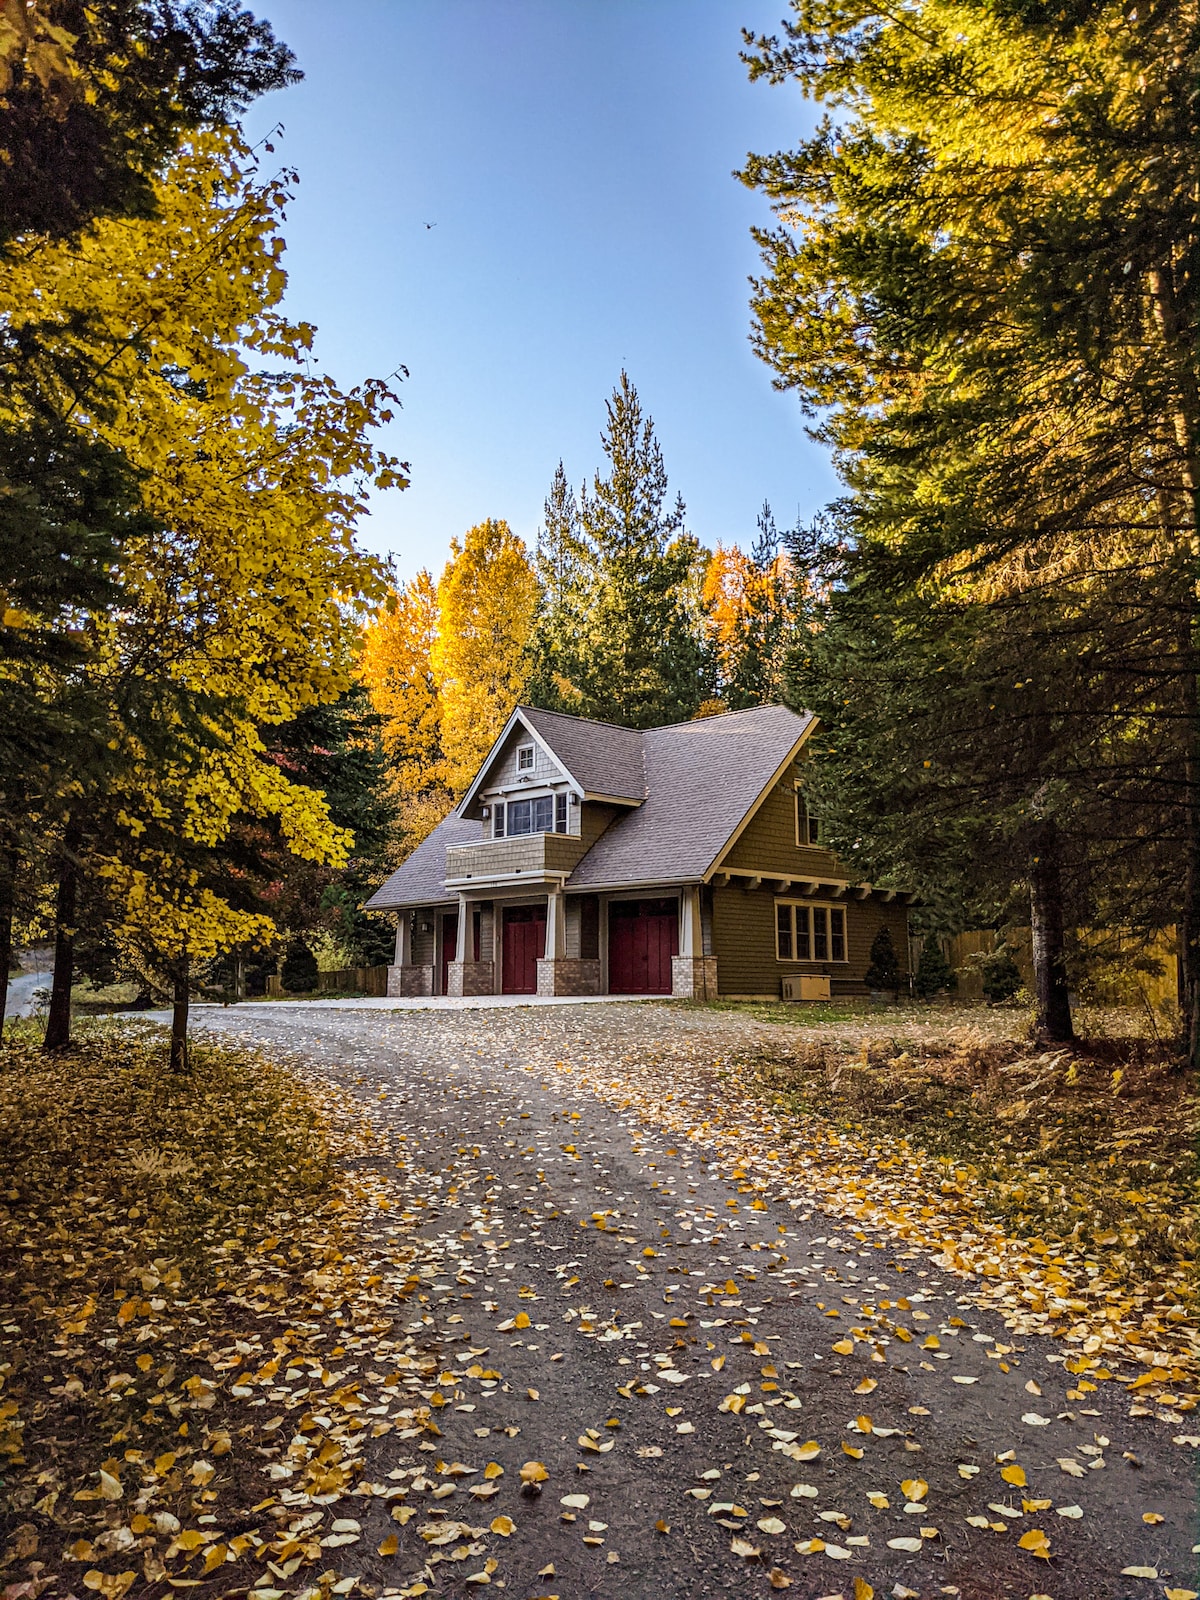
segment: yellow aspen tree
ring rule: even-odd
[[[442,702],[431,659],[439,622],[437,588],[431,574],[424,569],[400,589],[393,592],[365,629],[360,672],[375,712],[383,719],[382,736],[394,790],[399,800],[399,843],[405,853],[415,847],[449,811],[455,798],[447,787],[442,748]]]
[[[527,685],[530,664],[528,652],[538,601],[538,584],[524,545],[503,520],[488,520],[468,530],[461,544],[455,539],[437,591],[438,627],[431,658],[442,704],[442,742],[447,785],[456,795],[463,791]]]

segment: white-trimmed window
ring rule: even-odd
[[[535,766],[535,748],[533,744],[518,746],[516,754],[518,773],[533,773]]]
[[[795,839],[798,847],[807,847],[816,846],[822,843],[820,819],[809,811],[801,791],[798,786],[795,791]]]
[[[802,961],[843,963],[847,961],[846,916],[844,907],[778,899],[775,904],[777,960],[783,962]]]

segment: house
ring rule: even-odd
[[[870,947],[880,927],[889,927],[901,962],[907,960],[907,897],[857,881],[821,843],[819,820],[806,810],[803,781],[806,743],[816,720],[781,706],[768,706],[641,731],[520,706],[513,712],[460,804],[377,891],[367,908],[399,913],[395,963],[389,970],[388,994],[398,996],[662,994],[689,998],[851,995],[864,993]]]

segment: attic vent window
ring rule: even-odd
[[[517,748],[517,769],[518,773],[533,772],[535,762],[534,745],[524,745]]]

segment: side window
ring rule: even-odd
[[[846,913],[844,908],[776,900],[776,948],[778,961],[794,961],[845,962],[847,958]]]
[[[517,773],[533,772],[535,763],[535,751],[533,745],[518,746],[517,753]]]
[[[821,843],[821,830],[819,818],[808,810],[802,791],[797,787],[795,791],[795,839],[798,847],[815,846]]]
[[[555,796],[555,832],[566,834],[568,830],[568,797],[566,792],[561,792]]]
[[[505,837],[505,815],[506,809],[504,801],[499,801],[494,804],[493,815],[493,837],[500,838]]]

